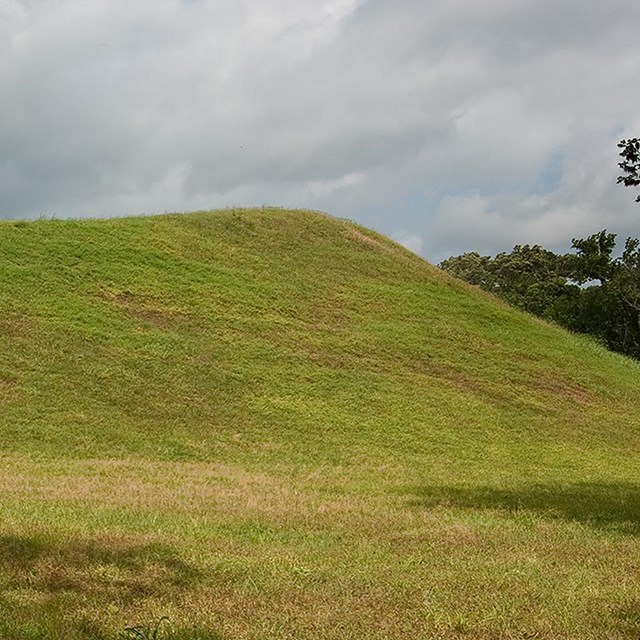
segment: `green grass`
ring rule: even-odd
[[[640,633],[640,365],[515,310],[450,277],[379,234],[315,212],[260,209],[106,220],[3,222],[0,231],[0,637],[10,639],[113,639],[127,626],[152,632],[162,615],[170,619],[157,638],[246,639],[279,638],[517,638],[636,639]]]

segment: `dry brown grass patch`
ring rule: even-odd
[[[594,404],[595,400],[594,394],[589,390],[575,382],[565,377],[545,374],[532,379],[532,387],[547,394],[576,403],[583,405],[589,405]]]
[[[18,388],[18,384],[17,380],[11,378],[3,377],[0,373],[0,404],[7,403],[11,401],[15,396]]]
[[[421,260],[420,258],[408,250],[383,238],[379,239],[371,236],[356,227],[350,225],[346,225],[344,231],[346,237],[362,245],[380,250],[385,253],[392,256],[397,259],[408,260],[412,262]]]
[[[323,496],[312,476],[295,479],[247,470],[237,465],[208,463],[125,461],[114,460],[64,461],[59,469],[52,464],[42,465],[20,456],[10,456],[3,459],[0,468],[0,494],[4,499],[72,503],[103,508],[124,507],[136,510],[182,512],[243,522],[254,519],[283,526],[303,522],[307,525],[321,527],[329,523],[338,524],[355,518],[367,519],[371,506],[370,500],[349,495]],[[268,448],[272,445],[267,442],[261,446]]]
[[[33,328],[33,322],[29,319],[23,316],[13,313],[3,312],[0,316],[0,336],[7,338],[28,337],[28,336]]]
[[[114,291],[102,289],[99,293],[98,297],[103,300],[116,305],[120,309],[132,317],[147,324],[163,329],[181,320],[187,319],[187,314],[181,309],[168,307],[151,297],[139,295],[128,291]]]

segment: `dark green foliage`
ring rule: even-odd
[[[568,272],[574,280],[582,284],[591,280],[598,280],[602,284],[611,278],[615,270],[615,264],[611,256],[616,243],[616,235],[604,230],[585,239],[572,239],[572,248],[577,250],[577,254],[567,256]]]
[[[611,257],[615,244],[615,234],[608,234],[603,231],[584,240],[573,240],[572,247],[578,250],[577,255],[571,257],[573,266],[572,277],[582,283],[592,280],[599,280],[599,286],[590,286],[581,290],[574,315],[574,324],[568,328],[593,335],[611,349],[635,358],[640,359],[640,255],[638,249],[639,239],[627,238],[622,256],[618,258]]]
[[[440,267],[452,274],[499,296],[513,305],[535,314],[561,323],[579,292],[579,287],[568,279],[568,265],[566,256],[559,256],[537,245],[516,245],[511,253],[500,253],[494,258],[473,253],[469,253],[447,259],[441,263]]]
[[[492,270],[492,259],[488,256],[482,256],[476,252],[470,252],[457,256],[451,257],[441,263],[439,267],[453,274],[469,283],[490,291],[495,287],[495,280]]]
[[[624,160],[618,164],[619,168],[623,170],[624,174],[618,177],[617,182],[622,183],[626,186],[640,186],[640,139],[636,138],[632,138],[628,140],[624,139],[619,142],[618,146],[621,150],[620,155]],[[636,198],[636,202],[640,202],[640,194]]]
[[[118,635],[123,640],[157,640],[160,638],[159,634],[161,626],[163,622],[168,622],[168,618],[165,616],[161,616],[156,623],[148,625],[142,625],[127,627]]]
[[[640,311],[640,240],[636,238],[627,238],[625,245],[625,249],[619,261],[621,268],[617,274],[616,283],[619,289],[619,294],[624,303],[636,311]]]
[[[584,239],[573,239],[572,244],[575,253],[559,255],[535,245],[515,246],[512,252],[498,254],[494,259],[474,252],[450,258],[440,264],[441,268],[465,280],[497,295],[513,305],[559,324],[575,332],[590,334],[612,350],[640,359],[640,240],[628,237],[622,257],[612,258],[616,243],[616,235],[603,230]]]

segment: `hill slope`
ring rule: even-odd
[[[318,213],[264,208],[109,220],[13,222],[0,223],[0,443],[3,451],[0,548],[3,637],[111,637],[118,625],[167,614],[178,627],[194,626],[211,638],[216,629],[228,637],[456,637],[465,630],[481,637],[620,638],[637,636],[640,596],[636,582],[640,503],[637,471],[640,460],[640,366],[510,308],[457,281],[377,233]]]

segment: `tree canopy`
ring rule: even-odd
[[[630,139],[624,139],[619,142],[618,146],[621,150],[620,155],[624,160],[618,164],[619,168],[623,170],[623,175],[619,176],[617,180],[618,184],[622,183],[626,186],[640,186],[640,138],[632,138]],[[636,202],[640,202],[640,194],[636,198]]]

